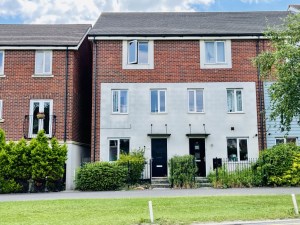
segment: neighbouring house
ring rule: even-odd
[[[263,32],[268,25],[280,24],[289,12],[284,11],[274,12],[213,12],[171,13],[102,13],[88,36],[93,45],[93,81],[91,157],[92,161],[112,161],[117,160],[121,152],[128,152],[134,149],[144,148],[147,159],[152,159],[152,177],[163,177],[168,175],[168,160],[175,155],[195,155],[199,176],[206,176],[213,167],[213,158],[227,158],[233,163],[241,161],[246,162],[251,158],[258,158],[259,150],[266,148],[264,113],[264,99],[263,82],[260,80],[258,70],[253,66],[252,59],[267,47],[268,40],[264,39]]]
[[[0,127],[6,131],[7,140],[18,140],[23,137],[27,139],[34,138],[39,130],[44,129],[49,138],[55,137],[63,143],[67,143],[68,149],[68,159],[66,163],[66,189],[72,189],[75,170],[83,161],[89,161],[90,155],[91,104],[92,66],[91,43],[87,40],[87,35],[92,25],[0,25]]]

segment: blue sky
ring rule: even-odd
[[[287,10],[289,4],[300,4],[300,0],[0,0],[0,23],[77,23],[89,23],[94,24],[101,12],[106,11],[111,11],[116,12],[121,11],[125,12],[130,11],[137,11],[141,12],[146,11],[152,11],[156,12],[167,11],[209,11],[213,12],[218,11],[263,11],[278,10],[283,11]]]

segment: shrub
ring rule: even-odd
[[[76,182],[76,189],[84,191],[99,191],[116,190],[120,188],[125,185],[127,173],[126,169],[122,166],[118,165],[118,163],[100,162],[96,162],[94,163],[87,163],[81,168],[77,171],[76,179],[75,184]]]
[[[274,146],[272,148],[265,150],[261,153],[259,158],[257,162],[254,166],[257,172],[263,179],[263,185],[267,185],[280,186],[285,185],[289,186],[293,185],[300,185],[300,181],[299,177],[300,171],[300,148],[294,144],[290,143],[291,144],[282,144]]]
[[[197,170],[197,167],[194,158],[195,157],[190,155],[186,155],[184,156],[175,156],[169,160],[170,175],[169,178],[171,184],[176,188],[190,188],[195,187],[195,178]]]
[[[236,171],[228,171],[226,167],[224,166],[220,168],[218,168],[218,175],[216,174],[216,170],[215,170],[208,175],[209,180],[213,185],[213,187],[218,188],[225,188],[244,187],[250,187],[255,186],[255,182],[256,176],[255,178],[254,171],[250,168],[245,168],[241,169],[237,168]]]
[[[22,188],[23,187],[12,179],[7,179],[9,180],[2,178],[4,177],[0,177],[0,193],[3,194],[10,193],[14,193],[21,192]]]
[[[127,169],[127,173],[128,177],[127,178],[127,182],[131,184],[135,184],[138,183],[141,177],[141,175],[144,169],[145,163],[144,151],[142,150],[137,150],[133,151],[128,154],[120,154],[120,159],[116,162],[120,165],[123,166]]]

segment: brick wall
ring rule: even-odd
[[[94,147],[94,134],[96,137],[95,150],[96,148],[95,157],[96,161],[100,159],[100,124],[99,120],[100,98],[105,96],[100,96],[101,91],[100,86],[101,82],[106,83],[122,82],[127,83],[131,82],[138,83],[163,83],[208,82],[255,82],[257,89],[257,106],[258,124],[259,148],[262,149],[261,139],[264,132],[260,124],[265,122],[259,117],[262,115],[259,110],[259,82],[257,74],[257,70],[253,65],[251,60],[255,57],[257,52],[256,46],[257,40],[232,40],[232,69],[200,69],[200,49],[199,41],[154,41],[154,70],[122,70],[122,41],[97,41],[93,49],[97,48],[97,67],[93,69],[97,71],[96,94],[97,113],[96,118],[96,133],[93,132],[94,126],[94,103],[92,111],[92,159],[94,159],[94,155],[93,151]],[[260,41],[260,50],[264,45],[264,41]]]
[[[55,77],[33,77],[35,65],[35,50],[5,50],[4,71],[5,77],[0,77],[0,97],[3,101],[3,116],[4,122],[0,124],[0,128],[5,129],[7,140],[18,140],[24,136],[23,127],[25,116],[30,114],[30,99],[53,99],[53,114],[56,115],[56,136],[59,140],[63,140],[64,136],[64,120],[66,72],[66,50],[53,50],[53,54],[52,73]],[[81,62],[86,60],[82,56],[90,48],[87,39],[79,51],[69,51],[69,62],[68,101],[67,124],[67,140],[85,141],[81,134],[84,131],[81,131],[77,121],[82,117],[88,117],[83,114],[89,114],[86,110],[82,111],[78,110],[77,106],[81,104],[85,99],[80,99],[80,93],[83,88],[80,82],[85,72],[90,76],[90,69],[85,68],[91,64],[88,64],[82,67]],[[86,137],[85,142],[90,144],[90,138]],[[91,88],[86,86],[91,84],[83,84],[84,89]],[[24,132],[28,133],[28,129]]]

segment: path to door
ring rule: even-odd
[[[144,198],[169,197],[192,196],[212,196],[241,195],[277,195],[296,194],[300,195],[300,188],[299,187],[295,188],[244,188],[222,189],[205,188],[193,189],[161,189],[145,190],[123,191],[92,192],[80,192],[76,191],[66,192],[41,193],[9,194],[0,194],[0,202],[9,201],[17,201],[40,200],[45,200],[68,199],[82,199],[125,198]]]

